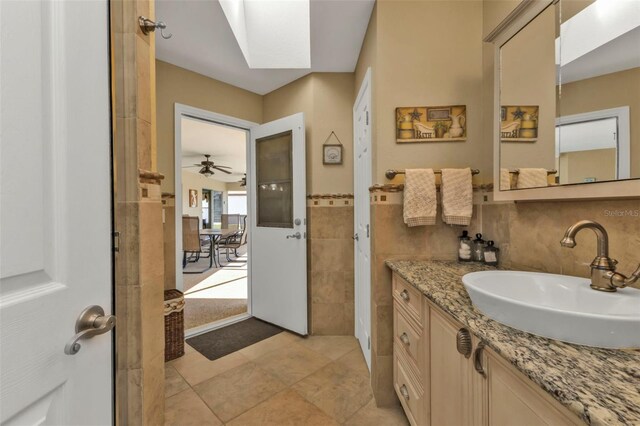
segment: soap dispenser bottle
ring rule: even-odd
[[[472,246],[471,239],[468,235],[468,231],[464,229],[459,237],[458,260],[462,262],[467,262],[472,261]]]
[[[484,263],[489,266],[498,266],[498,255],[499,249],[494,245],[494,241],[489,240],[486,245],[484,249]]]
[[[475,239],[472,244],[472,260],[479,262],[484,262],[484,254],[485,242],[482,238],[482,234],[477,232]]]

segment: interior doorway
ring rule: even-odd
[[[251,313],[249,294],[249,272],[250,252],[247,221],[248,201],[246,183],[248,159],[248,130],[221,120],[215,114],[176,104],[175,140],[176,166],[175,192],[176,196],[176,256],[178,262],[176,272],[176,287],[185,294],[185,328],[187,338],[249,317]]]

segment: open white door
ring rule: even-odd
[[[110,119],[108,1],[0,1],[0,229],[0,422],[4,425],[108,425],[113,424],[113,374],[112,333],[108,332],[80,342],[81,347],[76,355],[65,355],[65,346],[74,336],[77,316],[89,305],[101,305],[108,314],[112,311],[111,238]]]
[[[252,243],[251,286],[251,300],[253,316],[303,335],[308,334],[307,287],[306,203],[305,136],[304,114],[299,113],[251,129],[251,153],[250,194],[252,198],[250,205],[250,233],[248,237]]]
[[[371,103],[371,68],[366,74],[353,109],[354,130],[354,228],[356,233],[354,237],[355,304],[355,334],[358,339],[369,369],[371,369],[371,342],[370,338],[371,322],[371,278],[370,237],[370,212],[369,189],[372,184],[371,166],[372,162],[371,149],[371,119],[370,115]]]

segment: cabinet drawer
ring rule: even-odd
[[[422,425],[424,422],[423,417],[423,413],[426,402],[424,399],[424,394],[420,386],[416,381],[407,362],[400,353],[394,353],[394,387],[406,415],[411,425]]]
[[[409,362],[413,364],[414,369],[421,375],[424,370],[424,346],[422,328],[417,328],[412,320],[406,317],[403,310],[398,302],[394,302],[394,333],[395,347],[405,355]]]
[[[400,306],[406,310],[410,317],[411,317],[419,324],[423,324],[422,294],[415,288],[409,284],[400,277],[395,274],[393,276],[393,296]]]

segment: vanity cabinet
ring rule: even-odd
[[[449,314],[433,304],[414,287],[394,273],[392,283],[394,303],[394,355],[393,360],[394,388],[410,423],[414,425],[440,426],[445,425],[572,425],[583,424],[579,419],[501,357],[487,347]]]

